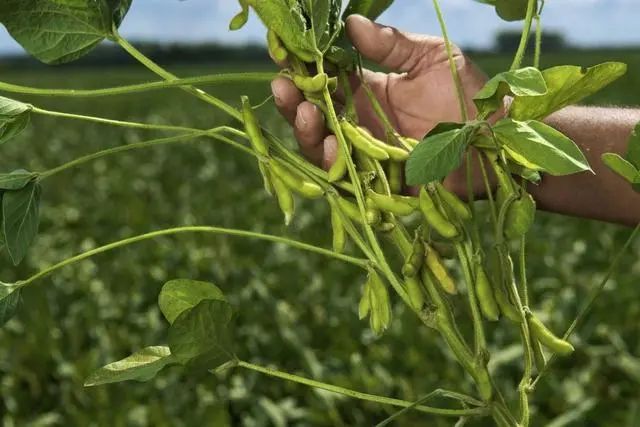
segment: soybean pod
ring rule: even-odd
[[[324,190],[320,186],[296,171],[294,171],[276,161],[272,160],[269,164],[274,175],[276,175],[292,190],[304,197],[312,199],[316,199],[322,197],[324,194]]]
[[[338,145],[336,155],[336,159],[334,163],[330,168],[328,172],[328,178],[329,182],[333,183],[341,180],[346,174],[348,169],[347,166],[348,159],[343,149]],[[351,151],[351,144],[347,142],[348,150],[349,154]]]
[[[272,58],[278,63],[282,63],[287,60],[288,56],[288,52],[280,40],[276,33],[272,30],[268,30],[267,35],[267,44],[269,53]]]
[[[272,185],[270,174],[265,162],[261,161],[258,161],[258,167],[263,180],[264,188],[266,192],[270,195],[273,195],[273,183]]]
[[[542,347],[540,343],[533,335],[530,329],[530,340],[535,364],[537,369],[539,373],[542,372],[546,365],[546,359]]]
[[[341,213],[339,210],[339,208],[332,203],[330,198],[331,213],[332,237],[333,250],[339,253],[343,253],[346,245],[347,237],[346,231]]]
[[[399,147],[393,146],[386,143],[376,138],[365,130],[364,128],[358,126],[354,129],[364,138],[368,140],[371,144],[379,148],[384,151],[388,154],[389,158],[395,161],[403,162],[407,160],[409,156],[409,152]]]
[[[531,334],[544,346],[549,350],[554,353],[562,356],[571,354],[575,349],[569,342],[558,337],[551,331],[534,315],[530,313],[527,317],[528,324],[531,330]]]
[[[354,203],[344,198],[340,197],[336,200],[339,207],[345,214],[348,217],[352,220],[362,224],[362,217],[358,206]]]
[[[394,161],[390,161],[388,167],[388,176],[389,186],[392,194],[401,194],[403,187],[403,169],[402,163]]]
[[[352,124],[345,120],[341,120],[341,128],[348,140],[359,150],[360,150],[372,158],[378,160],[385,160],[389,159],[389,154],[383,149],[371,143],[369,139],[363,136]]]
[[[438,181],[435,185],[437,193],[442,200],[456,215],[460,220],[465,221],[470,220],[472,216],[471,211],[468,205],[461,200],[456,195],[449,191]]]
[[[507,237],[514,239],[521,237],[529,231],[534,222],[536,209],[536,204],[532,196],[528,193],[523,191],[520,197],[511,203],[510,207],[508,208],[504,224],[504,232]]]
[[[495,298],[493,288],[485,271],[481,264],[477,264],[475,270],[475,289],[480,308],[484,316],[491,321],[497,321],[500,315],[500,311]]]
[[[453,295],[457,294],[457,291],[455,283],[453,279],[447,270],[438,253],[433,248],[428,245],[425,245],[425,263],[428,268],[442,288],[446,292]]]
[[[311,77],[299,75],[297,74],[293,76],[293,81],[297,88],[304,92],[313,93],[318,93],[323,91],[327,87],[329,79],[327,73],[322,73]]]
[[[427,223],[441,235],[449,240],[459,236],[459,232],[455,226],[447,219],[444,216],[438,209],[433,199],[425,187],[422,187],[420,191],[419,200],[419,206]]]
[[[253,149],[260,155],[265,157],[269,155],[269,149],[256,116],[255,115],[249,99],[247,96],[242,96],[241,99],[242,103],[243,119],[246,132]]]
[[[411,251],[408,257],[406,257],[405,262],[402,268],[402,272],[405,277],[412,277],[416,276],[422,267],[424,263],[425,259],[425,244],[421,237],[421,233],[417,232],[411,247]]]
[[[400,216],[406,216],[411,214],[417,210],[419,206],[419,201],[415,198],[406,196],[392,195],[390,196],[379,194],[371,190],[368,190],[367,195],[380,210],[392,213],[392,214]]]
[[[425,299],[423,287],[419,277],[405,277],[405,284],[410,303],[412,308],[417,311],[422,310],[425,303]]]
[[[285,225],[289,225],[294,215],[295,211],[295,204],[292,193],[287,185],[276,175],[272,175],[272,181],[274,190],[280,207],[285,217]]]

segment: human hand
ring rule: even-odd
[[[365,71],[364,77],[397,131],[402,135],[420,139],[440,122],[458,122],[462,120],[455,84],[452,78],[445,44],[443,38],[399,32],[396,28],[379,25],[357,14],[347,18],[347,33],[353,44],[364,57],[392,72],[388,73]],[[305,100],[303,95],[290,80],[282,77],[273,81],[272,88],[278,109],[292,125],[302,153],[312,162],[327,169],[336,161],[337,139],[327,130],[322,112],[313,104]],[[486,76],[455,46],[453,53],[462,85],[466,107],[470,117],[475,117],[476,111],[471,97],[487,82]],[[384,138],[384,129],[374,112],[366,94],[354,75],[352,79],[355,103],[358,113],[359,123],[371,130],[374,135]],[[465,192],[465,181],[463,172],[456,172],[447,179],[446,185],[459,194]],[[342,101],[338,96],[337,103]]]

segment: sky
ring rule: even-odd
[[[214,41],[238,44],[263,41],[264,31],[254,15],[247,26],[238,32],[228,32],[227,27],[230,18],[240,9],[236,0],[136,0],[121,29],[123,35],[132,40],[168,42],[191,42]],[[547,0],[543,16],[544,28],[562,32],[571,43],[584,46],[640,45],[640,0]],[[471,0],[441,0],[452,39],[461,46],[481,48],[490,48],[497,30],[505,28],[520,28],[521,23],[503,24],[496,16],[492,8]],[[395,26],[403,30],[421,33],[440,34],[430,0],[396,0],[394,6],[379,19],[383,23]],[[0,27],[0,54],[20,51],[18,47],[4,29]]]

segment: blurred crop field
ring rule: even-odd
[[[188,278],[210,281],[221,287],[236,310],[237,353],[242,359],[370,393],[415,401],[437,387],[475,393],[435,332],[425,329],[398,302],[390,332],[377,340],[356,316],[362,274],[344,265],[278,245],[219,236],[183,235],[148,241],[97,256],[49,275],[25,292],[19,315],[0,331],[0,422],[4,427],[23,426],[372,426],[394,412],[393,408],[366,403],[237,370],[215,375],[172,368],[148,383],[128,383],[85,389],[82,381],[92,370],[148,345],[166,344],[166,326],[156,303],[160,287],[171,278]],[[330,246],[328,210],[324,203],[300,202],[293,226],[285,228],[276,204],[263,193],[253,159],[226,146],[204,139],[190,143],[156,147],[99,160],[44,180],[41,233],[25,263],[15,269],[2,253],[0,279],[9,282],[82,251],[128,236],[180,225],[216,225],[286,235],[318,245]],[[534,426],[640,426],[640,242],[636,243],[623,259],[622,267],[575,338],[576,356],[556,364],[533,396]],[[533,305],[557,332],[566,329],[590,291],[604,275],[611,258],[630,232],[622,227],[541,213],[529,240],[530,257],[529,272]],[[41,171],[88,153],[164,135],[37,116],[22,137],[1,147],[0,172],[19,168]],[[127,120],[205,128],[233,122],[203,103],[175,89],[138,95],[96,99],[17,98],[48,109]],[[95,88],[154,80],[145,70],[124,68],[100,69],[53,68],[34,71],[2,71],[1,80],[40,87]],[[627,76],[588,102],[609,105],[640,105],[640,51],[547,54],[544,65],[567,63],[589,65],[608,60],[622,60],[630,65]],[[488,331],[493,348],[491,367],[503,390],[515,390],[521,374],[515,329],[503,320]],[[269,95],[268,85],[246,84],[207,88],[214,94],[237,105],[240,93],[249,94],[256,105]],[[265,124],[292,143],[291,133],[270,102],[259,110]],[[455,420],[409,413],[395,423],[399,426],[451,426]],[[508,67],[509,57],[483,56],[476,58],[489,74]],[[220,67],[182,67],[171,70],[183,76],[222,71]],[[477,420],[466,425],[489,426],[489,420]],[[242,71],[260,66],[250,64],[231,68]]]

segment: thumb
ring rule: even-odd
[[[366,58],[382,66],[395,71],[408,72],[416,68],[430,51],[442,45],[442,38],[402,32],[395,28],[378,24],[360,15],[352,15],[347,18],[347,34],[358,51]]]

